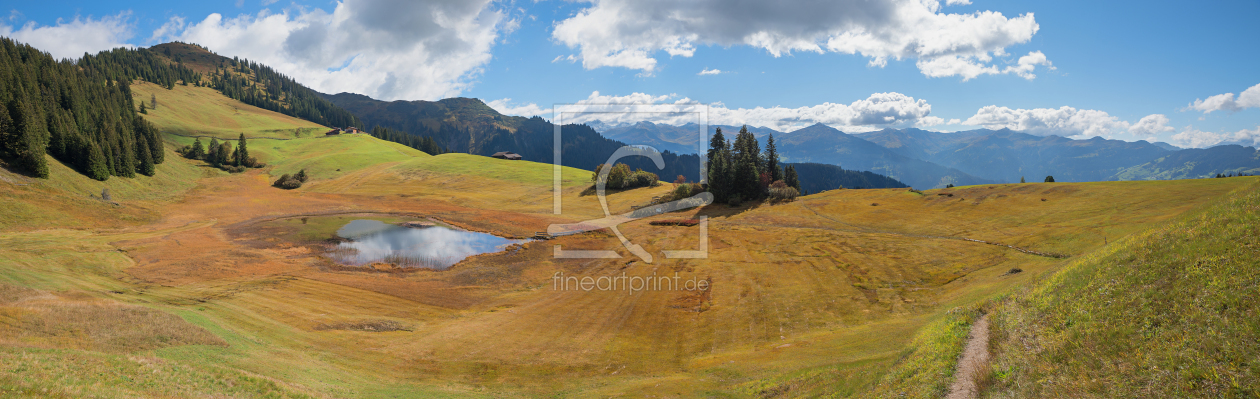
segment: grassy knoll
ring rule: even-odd
[[[235,139],[242,133],[249,137],[288,138],[322,136],[329,128],[294,117],[248,105],[231,99],[210,88],[176,85],[171,91],[155,84],[140,81],[130,86],[137,106],[142,102],[147,104],[155,95],[158,103],[157,109],[148,109],[145,118],[158,126],[162,132],[185,136],[204,136]]]
[[[1157,228],[1136,234],[1077,260],[1030,289],[1003,302],[993,315],[995,357],[990,397],[1255,397],[1260,394],[1260,308],[1257,304],[1260,294],[1256,277],[1258,239],[1256,227],[1260,224],[1260,185],[1252,183],[1202,211],[1189,214]]]
[[[156,220],[161,206],[179,198],[195,185],[195,181],[207,173],[212,173],[209,169],[183,159],[168,148],[163,164],[157,165],[155,177],[139,175],[133,178],[113,177],[103,182],[91,179],[49,157],[50,178],[44,179],[29,178],[0,169],[0,231],[9,231],[56,227],[83,228],[115,228]],[[110,190],[111,201],[102,200],[101,195],[104,189]]]

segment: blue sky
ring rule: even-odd
[[[913,0],[808,2],[681,2],[667,1],[532,2],[347,0],[340,2],[247,1],[212,2],[103,1],[3,2],[8,17],[0,23],[0,33],[66,57],[119,45],[146,46],[170,40],[193,41],[226,56],[239,55],[264,62],[321,91],[353,91],[384,99],[429,100],[453,96],[478,97],[507,113],[544,115],[557,103],[646,100],[667,103],[685,99],[714,105],[711,122],[762,125],[789,130],[820,121],[849,132],[909,126],[944,131],[1001,127],[1078,138],[1101,136],[1126,140],[1151,139],[1198,147],[1221,143],[1256,144],[1260,138],[1260,23],[1260,2],[1053,2],[962,0],[925,1]]]

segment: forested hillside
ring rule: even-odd
[[[144,50],[117,49],[95,55],[86,55],[76,63],[68,60],[56,60],[48,54],[6,38],[0,38],[0,103],[4,104],[4,112],[0,112],[0,157],[8,167],[32,176],[47,177],[49,173],[45,153],[93,179],[105,180],[112,176],[134,177],[137,173],[153,176],[154,165],[163,162],[163,145],[156,128],[139,116],[130,91],[129,82],[133,79],[144,79],[169,87],[180,81],[197,78],[198,74],[192,70],[163,62]]]
[[[190,68],[206,72],[207,84],[230,98],[261,108],[300,118],[326,126],[364,128],[354,115],[334,105],[321,97],[314,91],[267,66],[245,59],[223,57],[195,44],[175,42],[153,46],[151,50],[182,67],[186,65]]]

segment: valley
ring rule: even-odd
[[[941,397],[948,393],[973,324],[983,316],[991,324],[993,360],[977,385],[991,396],[1244,396],[1257,394],[1254,261],[1260,176],[1144,181],[1145,173],[1182,162],[1152,144],[1134,144],[1166,160],[1129,170],[1135,181],[1002,183],[978,172],[999,167],[963,161],[986,158],[956,148],[950,156],[889,132],[848,135],[821,124],[775,137],[788,162],[833,162],[837,153],[886,168],[849,175],[833,164],[801,168],[801,178],[867,179],[863,190],[838,185],[787,200],[753,199],[720,203],[637,219],[617,226],[629,244],[606,229],[571,235],[538,237],[548,226],[602,219],[606,214],[592,188],[592,165],[549,162],[555,128],[576,134],[560,148],[587,164],[621,144],[584,125],[553,126],[541,118],[505,117],[475,98],[388,103],[357,95],[320,96],[364,123],[427,132],[453,152],[434,155],[363,133],[326,135],[333,127],[236,100],[200,83],[163,86],[137,79],[125,85],[129,103],[157,102],[139,116],[160,131],[163,158],[150,176],[92,178],[52,155],[43,155],[49,176],[38,179],[6,163],[0,179],[0,393],[22,397],[363,397]],[[356,266],[332,259],[338,229],[357,219],[394,225],[417,222],[518,240],[503,250],[470,256],[444,270],[376,262]],[[261,164],[235,174],[175,151],[213,138],[244,149]],[[608,191],[607,208],[614,216],[658,204],[677,189],[667,183]],[[663,277],[703,284],[637,290],[558,286],[564,279],[655,279]],[[221,61],[184,45],[179,66],[210,75]],[[651,254],[704,248],[703,258],[638,258],[624,247],[637,244]],[[615,250],[619,257],[574,259],[555,256],[560,250]],[[276,188],[277,178],[300,173],[311,177],[298,188]],[[661,180],[700,172],[695,164],[661,172]],[[507,148],[526,156],[519,161],[484,156]],[[287,95],[254,99],[293,107]],[[1211,344],[1196,341],[1193,334],[1214,334]],[[1161,290],[1188,292],[1185,298],[1168,298]],[[651,223],[695,219],[706,228],[684,223]],[[1197,170],[1160,178],[1196,177]]]

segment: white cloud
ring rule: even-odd
[[[702,71],[697,74],[698,75],[717,75],[725,72],[718,69],[703,69]]]
[[[1237,144],[1245,146],[1260,147],[1260,127],[1250,130],[1246,129],[1231,133],[1217,133],[1200,131],[1188,126],[1182,132],[1172,136],[1173,142],[1179,146],[1191,148],[1203,148],[1225,144]]]
[[[386,0],[344,0],[332,12],[298,9],[275,13],[265,10],[257,14],[226,18],[217,13],[183,27],[172,39],[200,44],[225,56],[239,56],[268,65],[317,90],[330,93],[355,92],[385,100],[406,99],[436,99],[454,96],[467,89],[484,64],[491,59],[490,50],[503,32],[514,28],[519,23],[486,0],[472,1],[452,0],[429,2]]]
[[[66,22],[58,19],[56,25],[40,26],[32,21],[15,30],[12,26],[0,22],[0,35],[28,44],[40,50],[48,52],[57,59],[67,58],[76,59],[87,53],[95,54],[100,51],[121,47],[135,47],[125,42],[133,36],[129,12],[122,12],[116,15],[103,17],[98,19],[77,17],[72,21]]]
[[[487,105],[502,114],[508,115],[512,115],[529,117],[541,115],[548,115],[552,113],[552,109],[543,108],[534,103],[522,104],[513,104],[510,98],[489,101]]]
[[[1205,115],[1214,111],[1223,111],[1236,112],[1246,108],[1260,108],[1260,83],[1243,91],[1236,99],[1233,93],[1227,93],[1211,96],[1206,99],[1197,99],[1187,106],[1187,110],[1202,111]]]
[[[1148,138],[1161,133],[1176,130],[1172,127],[1168,126],[1169,120],[1164,114],[1153,114],[1142,118],[1136,123],[1129,127],[1128,131],[1136,136],[1148,136]]]
[[[843,0],[824,2],[797,0],[782,2],[746,2],[735,4],[713,0],[690,2],[667,0],[589,0],[591,5],[569,18],[557,23],[552,33],[553,39],[577,50],[585,68],[622,67],[652,73],[657,67],[657,54],[662,51],[671,56],[691,57],[700,45],[745,45],[765,50],[776,57],[796,51],[823,53],[830,52],[861,55],[870,59],[869,66],[884,67],[888,60],[916,59],[921,72],[930,77],[960,76],[969,79],[984,74],[1014,73],[1031,80],[1036,65],[1051,65],[1040,52],[1029,53],[1014,66],[1003,69],[993,63],[995,56],[1006,56],[1006,47],[1029,42],[1039,27],[1031,13],[1009,18],[998,12],[984,11],[962,14],[943,14],[938,0]],[[947,0],[947,5],[968,4],[967,0]]]
[[[1056,135],[1078,139],[1089,138],[1097,136],[1108,138],[1122,138],[1121,134],[1126,133],[1135,137],[1148,137],[1152,134],[1174,130],[1167,126],[1168,118],[1161,114],[1154,114],[1141,118],[1136,124],[1124,121],[1103,111],[1095,110],[1082,110],[1067,106],[1058,108],[1014,109],[992,105],[980,108],[976,114],[961,123],[965,125],[980,126],[992,129],[1008,128],[1014,130],[1037,135]]]
[[[858,100],[848,104],[825,103],[812,106],[793,108],[778,107],[730,108],[721,103],[708,104],[707,110],[709,124],[749,125],[767,127],[782,131],[791,131],[817,123],[823,123],[847,132],[869,131],[892,126],[911,126],[928,117],[933,122],[941,118],[930,117],[931,107],[926,100],[918,99],[899,93],[874,93],[866,99]],[[697,122],[697,116],[693,114],[674,114],[663,112],[658,114],[652,113],[617,114],[596,113],[565,116],[564,123],[582,123],[598,120],[606,124],[615,125],[645,121],[675,125]],[[687,98],[679,98],[676,94],[658,95],[635,93],[623,96],[605,95],[594,91],[589,97],[576,103],[593,105],[608,104],[694,104],[698,102]]]
[[[969,5],[973,3],[969,0],[946,0],[946,4],[950,6],[957,5]]]

